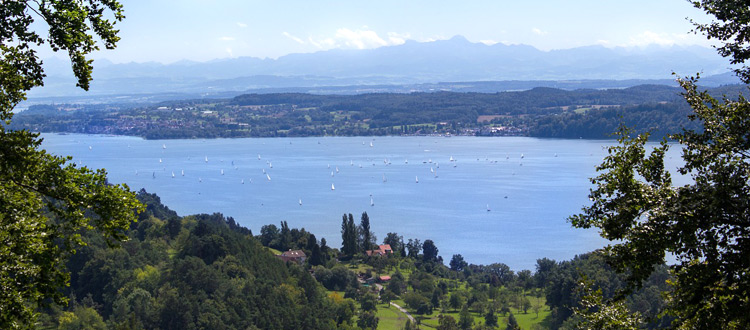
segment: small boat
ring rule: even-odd
[[[524,154],[522,152],[520,158],[523,159],[524,158]]]
[[[302,205],[302,201],[300,198],[298,202],[301,207]]]
[[[175,175],[173,171],[172,172],[171,174],[172,178],[175,178]]]
[[[336,166],[335,170],[337,174],[338,172],[339,174],[339,168]]]
[[[135,175],[138,175],[138,170],[135,170]]]
[[[370,142],[369,146],[372,147],[373,147],[373,142]]]
[[[333,183],[332,182],[331,189],[331,190],[335,190],[335,187]]]
[[[433,167],[431,167],[430,170],[431,173],[434,173],[435,172]]]
[[[220,171],[221,175],[224,175],[224,171],[222,168]]]
[[[374,201],[372,197],[371,198],[370,205],[373,206],[374,206]]]
[[[206,155],[205,158],[205,162],[208,162],[208,159]]]
[[[262,169],[262,173],[265,174],[266,174],[266,173],[265,169]]]
[[[408,159],[405,159],[405,164],[408,164]]]
[[[152,172],[152,178],[155,178],[155,172]]]
[[[451,162],[455,161],[455,160],[451,155],[449,161]]]
[[[418,176],[415,177],[415,182],[418,183],[419,183]]]
[[[383,175],[383,182],[387,182],[387,179],[384,173]]]
[[[261,156],[262,155],[258,154],[258,160],[261,160]]]
[[[488,204],[487,205],[487,212],[490,212],[491,210]]]
[[[162,147],[164,149],[166,149],[166,145],[164,143]]]
[[[181,170],[181,176],[182,176],[186,175],[184,174],[184,170]]]
[[[271,181],[271,179],[269,175],[270,174],[266,174],[267,180],[270,181]]]
[[[199,182],[202,182],[202,180],[203,179],[199,178]]]
[[[92,146],[87,147],[90,149],[88,150],[92,150]]]
[[[351,166],[355,165],[353,164],[353,160],[350,160],[350,166]]]
[[[162,163],[162,159],[160,157],[159,159],[159,163]]]
[[[245,182],[243,178],[241,181],[241,184],[244,184]]]
[[[269,161],[269,168],[273,168],[272,162],[271,164]]]

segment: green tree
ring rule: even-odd
[[[591,281],[584,278],[579,284],[579,289],[585,294],[581,299],[581,304],[584,308],[574,308],[574,313],[583,321],[575,326],[579,329],[604,330],[634,330],[641,329],[642,322],[640,313],[629,311],[622,300],[611,303],[605,303],[601,289],[593,290]]]
[[[83,242],[81,231],[99,230],[109,244],[126,239],[125,231],[136,218],[135,213],[143,208],[126,185],[111,185],[106,181],[106,171],[76,167],[69,157],[52,156],[40,148],[41,142],[39,135],[25,131],[14,131],[6,129],[13,116],[13,110],[31,88],[43,85],[44,72],[42,64],[34,48],[46,43],[55,51],[67,51],[79,87],[88,90],[93,62],[85,57],[99,48],[98,40],[108,49],[114,48],[119,39],[114,24],[124,18],[121,5],[113,0],[91,0],[84,1],[62,0],[58,1],[3,1],[0,5],[0,57],[0,154],[0,242],[0,311],[0,328],[11,329],[31,327],[35,319],[35,308],[48,302],[65,303],[66,299],[59,289],[68,283],[69,275],[62,264]],[[45,38],[31,28],[35,19],[41,19],[49,28]]]
[[[691,20],[695,27],[695,31],[705,34],[710,39],[714,39],[719,41],[724,44],[716,49],[722,56],[731,58],[731,64],[744,64],[750,57],[750,12],[747,1],[741,0],[691,0],[693,6],[703,10],[717,19],[709,23],[698,23]],[[734,71],[746,82],[750,82],[750,68],[744,65]]]
[[[519,326],[515,317],[512,312],[508,314],[509,315],[507,323],[506,330],[520,330],[520,326]]]
[[[474,321],[472,316],[469,311],[468,306],[469,305],[465,304],[459,314],[459,320],[458,324],[460,329],[466,330],[467,329],[471,329],[472,326]]]
[[[454,254],[451,259],[449,263],[450,269],[456,271],[461,271],[466,267],[468,266],[468,263],[466,262],[461,254]]]
[[[452,316],[440,314],[438,317],[438,325],[437,330],[457,330],[459,329],[458,325],[456,321]]]
[[[667,252],[676,256],[676,264],[672,268],[674,289],[667,293],[669,311],[678,318],[671,325],[680,328],[710,328],[737,329],[746,327],[750,322],[750,259],[750,148],[750,104],[744,97],[716,99],[696,87],[696,79],[680,79],[684,98],[692,109],[690,119],[701,124],[701,129],[684,131],[671,137],[681,142],[684,165],[678,168],[678,173],[691,176],[692,183],[679,187],[673,186],[670,174],[664,167],[664,156],[670,145],[664,142],[647,154],[646,149],[647,134],[630,137],[626,129],[620,129],[619,145],[609,148],[609,154],[597,169],[601,174],[591,180],[596,188],[589,193],[593,204],[571,219],[574,226],[582,228],[599,227],[603,237],[619,243],[604,248],[609,262],[616,270],[628,274],[629,288],[637,288],[665,258]],[[692,1],[692,3],[718,19],[709,24],[696,24],[696,30],[725,43],[718,51],[736,64],[744,63],[749,55],[750,10],[746,1],[728,0]],[[750,82],[750,69],[745,65],[737,71],[744,82]]]
[[[438,249],[432,240],[428,239],[426,240],[425,240],[422,246],[423,256],[423,260],[426,261],[438,261]]]
[[[77,307],[71,312],[65,312],[60,316],[58,328],[60,330],[103,330],[107,329],[106,325],[101,316],[97,312],[96,310],[90,307]]]
[[[371,250],[375,240],[372,231],[371,233],[370,222],[369,217],[366,212],[363,212],[361,216],[361,220],[359,229],[360,233],[361,241],[361,247],[362,251]]]
[[[498,321],[497,317],[493,308],[488,308],[488,312],[485,315],[485,324],[487,327],[491,327],[493,328],[498,326]]]

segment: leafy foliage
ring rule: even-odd
[[[0,327],[6,329],[33,327],[36,307],[50,302],[63,303],[67,300],[59,290],[68,283],[69,276],[62,263],[86,243],[83,237],[89,231],[96,229],[109,245],[127,239],[126,231],[142,207],[126,185],[111,185],[106,181],[106,171],[75,167],[70,157],[53,156],[40,149],[41,141],[36,134],[5,129],[13,117],[13,110],[31,88],[42,85],[44,76],[42,63],[33,48],[47,42],[54,51],[62,50],[68,52],[79,87],[87,89],[91,79],[92,61],[86,59],[86,55],[99,48],[95,38],[99,38],[106,48],[113,48],[118,39],[114,24],[123,18],[121,5],[115,0],[92,0],[82,1],[63,0],[59,1],[4,1],[0,7],[0,87],[0,150],[0,242],[0,310]],[[46,39],[31,29],[35,16],[42,19],[50,27]],[[80,310],[81,316],[89,315],[86,310]],[[105,12],[111,14],[113,19],[105,18]]]

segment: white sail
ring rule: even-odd
[[[271,181],[271,179],[269,175],[270,174],[266,174],[267,180],[270,181]]]
[[[184,174],[184,170],[181,170],[181,176],[182,176],[186,175]]]
[[[332,182],[331,189],[331,190],[335,190],[335,187],[333,183]]]
[[[301,207],[302,205],[302,201],[303,200],[299,199],[299,202],[298,202]]]
[[[173,179],[175,176],[175,175],[173,171],[172,171],[171,175]]]
[[[222,169],[220,171],[222,176],[223,174],[224,176],[224,170]]]
[[[418,183],[419,183],[418,176],[415,177],[415,182]]]
[[[374,206],[374,201],[372,197],[371,196],[371,201],[370,202],[371,206]]]

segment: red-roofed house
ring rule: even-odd
[[[306,259],[306,257],[305,253],[301,250],[291,250],[291,249],[285,252],[284,252],[280,255],[278,255],[279,258],[286,262],[287,261],[294,261],[299,263],[303,263]]]
[[[394,253],[393,252],[391,247],[389,244],[379,245],[377,250],[369,250],[365,253],[369,256],[380,256],[390,254]]]

